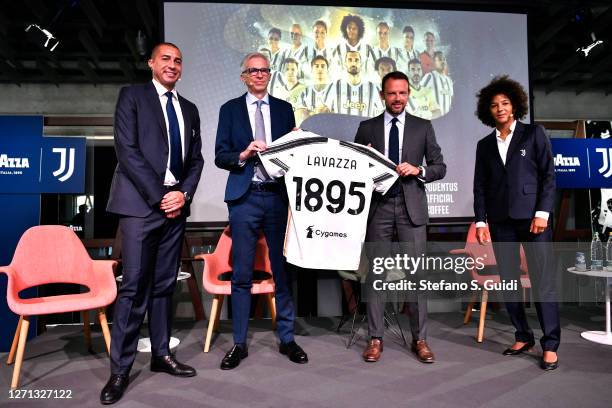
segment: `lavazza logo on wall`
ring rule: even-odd
[[[580,167],[580,162],[579,157],[564,156],[558,152],[554,159],[554,163],[557,172],[576,172],[576,167]]]
[[[0,174],[5,175],[18,175],[23,174],[23,171],[19,169],[29,169],[29,159],[26,157],[10,157],[6,154],[2,153],[4,154],[0,154]]]
[[[348,237],[347,233],[343,232],[329,231],[325,231],[314,227],[314,225],[306,227],[306,238],[328,238],[332,237],[337,238],[346,238]]]

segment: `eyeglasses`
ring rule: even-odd
[[[280,38],[278,37],[269,37],[269,39],[268,37],[269,41],[280,41]]]
[[[265,75],[269,75],[271,73],[271,69],[269,68],[248,68],[243,71],[242,70],[242,74],[247,74],[253,76],[257,75],[257,73],[260,73],[265,76]]]
[[[290,33],[291,38],[301,37],[302,35],[301,33],[293,32]]]

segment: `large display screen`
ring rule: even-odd
[[[289,101],[293,106],[298,124],[303,128],[328,137],[352,141],[360,121],[384,112],[384,104],[379,95],[382,76],[391,70],[406,72],[412,85],[407,109],[409,113],[432,121],[447,167],[445,179],[427,185],[430,217],[436,219],[472,217],[472,187],[476,142],[492,131],[480,123],[475,115],[476,93],[496,75],[507,74],[528,88],[527,16],[522,14],[463,11],[424,10],[378,8],[184,2],[165,2],[164,7],[165,40],[177,44],[183,53],[183,75],[177,91],[198,105],[201,118],[205,168],[192,206],[190,222],[227,221],[227,211],[223,196],[228,172],[214,167],[214,147],[219,108],[225,102],[247,91],[240,79],[240,63],[248,52],[259,51],[270,57],[272,72],[269,89],[271,95]]]

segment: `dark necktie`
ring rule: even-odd
[[[170,145],[170,170],[177,181],[180,181],[182,174],[183,167],[182,146],[180,134],[180,130],[178,118],[172,102],[173,95],[171,91],[168,91],[165,95],[167,96],[166,113],[167,113]]]
[[[389,134],[388,155],[390,160],[394,162],[395,164],[399,164],[400,155],[399,152],[399,130],[397,126],[398,118],[393,118],[391,122],[391,126]],[[389,197],[393,197],[397,196],[400,192],[399,180],[397,180],[389,190],[387,194]]]
[[[391,122],[391,126],[389,134],[389,144],[388,151],[389,159],[395,163],[395,164],[399,164],[399,130],[397,126],[398,118],[393,118]]]

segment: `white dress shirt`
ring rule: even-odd
[[[505,139],[501,139],[501,133],[496,127],[495,132],[497,143],[498,151],[501,159],[504,165],[506,165],[507,155],[509,147],[513,137],[517,122],[515,119],[510,126],[510,132]],[[535,217],[542,218],[548,221],[549,213],[544,211],[536,211]],[[475,224],[477,228],[483,227],[487,226],[485,222],[480,221]]]
[[[178,118],[182,150],[182,157],[184,162],[185,154],[185,138],[184,121],[176,89],[172,89],[172,103]],[[158,94],[166,126],[168,141],[168,146],[170,146],[170,134],[168,118],[166,110],[167,101],[168,99],[165,94],[169,91],[156,80],[154,78],[152,81]],[[172,186],[178,184],[178,182],[170,170],[170,155],[169,153],[166,165],[166,171],[164,181],[164,186]]]

